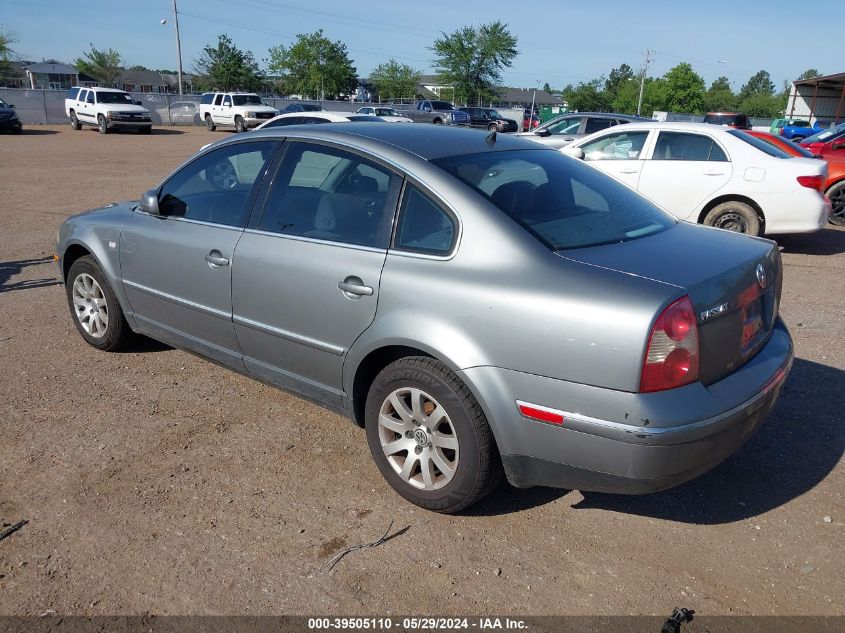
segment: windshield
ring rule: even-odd
[[[235,106],[252,105],[263,105],[261,99],[256,95],[233,95],[233,103]]]
[[[560,117],[544,124],[537,128],[537,131],[546,130],[552,134],[556,135],[561,134],[577,134],[581,124],[581,117]]]
[[[787,153],[793,153],[806,158],[819,158],[808,150],[794,143],[790,143],[789,141],[782,141],[780,142],[788,144],[789,150],[783,149],[774,138],[776,137],[768,136],[764,136],[760,137],[755,137],[764,142]]]
[[[739,130],[732,129],[726,132],[751,145],[763,152],[771,156],[779,158],[791,158],[792,156],[783,150],[772,145],[762,140]]]
[[[4,100],[0,99],[0,107],[8,107],[8,105]]]
[[[376,108],[374,113],[378,116],[400,116],[396,110],[392,108]]]
[[[579,161],[550,150],[517,150],[464,155],[435,160],[435,164],[483,195],[500,209],[554,251],[629,241],[664,231],[676,224],[673,218],[627,187]]]
[[[503,119],[502,115],[499,114],[497,110],[492,109],[488,109],[487,112],[490,118],[497,119]]]
[[[101,104],[130,104],[134,105],[135,103],[132,97],[128,94],[124,92],[106,92],[98,91],[96,94],[97,102]]]
[[[455,108],[451,103],[443,101],[431,101],[432,108],[439,111],[448,110],[454,110]]]
[[[808,137],[802,141],[802,144],[806,144],[816,142],[820,142],[824,143],[839,137],[845,133],[845,123],[841,123],[834,127],[815,134]]]

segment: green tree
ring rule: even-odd
[[[406,64],[402,64],[391,58],[388,62],[378,65],[371,73],[369,79],[376,89],[379,99],[413,98],[422,72]]]
[[[251,51],[243,51],[236,47],[228,35],[223,34],[218,36],[218,44],[205,46],[201,55],[195,61],[195,70],[199,76],[196,83],[203,89],[210,90],[240,90],[255,91],[261,89],[264,81]]]
[[[547,81],[543,86],[543,91],[550,94],[552,90],[550,85]]]
[[[565,87],[562,92],[562,96],[567,105],[568,109],[583,112],[598,112],[609,111],[611,104],[608,93],[603,90],[604,82],[604,78],[599,78],[586,82],[582,82],[574,86],[570,84]]]
[[[269,70],[282,74],[282,86],[284,91],[311,97],[336,96],[353,92],[357,86],[357,71],[347,53],[346,45],[339,41],[333,42],[324,36],[321,29],[313,33],[297,35],[297,41],[288,48],[281,45],[271,48],[269,52],[270,58],[268,66]]]
[[[0,26],[0,86],[10,79],[16,79],[23,75],[18,68],[12,64],[12,59],[15,55],[12,45],[17,41],[13,34],[4,26]]]
[[[664,105],[667,111],[687,113],[699,113],[702,109],[705,86],[705,80],[695,72],[689,63],[683,62],[670,69],[664,76],[666,93],[666,101]]]
[[[91,50],[83,51],[82,57],[77,58],[74,62],[74,65],[80,73],[84,73],[92,76],[108,86],[114,85],[118,77],[122,71],[122,61],[121,56],[118,51],[110,48],[101,50],[95,48],[93,44],[89,44]]]
[[[634,73],[631,67],[624,63],[618,67],[611,70],[605,81],[604,90],[614,96],[617,94],[623,84],[634,78]]]
[[[781,95],[776,95],[760,93],[749,95],[740,101],[739,109],[750,116],[757,117],[777,117],[782,113],[786,105]]]
[[[822,73],[816,69],[812,68],[802,72],[796,80],[799,81],[807,79],[811,79],[817,77],[822,76]]]
[[[742,87],[739,94],[740,100],[744,100],[751,96],[758,95],[773,95],[775,90],[775,86],[771,79],[770,74],[764,70],[760,70],[747,81]]]
[[[719,76],[711,85],[704,95],[703,102],[703,109],[708,112],[719,111],[731,111],[736,109],[738,105],[737,97],[734,93],[730,85],[730,80],[724,76]]]
[[[502,22],[496,21],[476,28],[468,26],[459,29],[449,35],[443,32],[430,49],[435,55],[434,66],[439,80],[453,86],[455,99],[465,102],[480,102],[497,97],[502,70],[511,66],[518,52],[516,39]]]

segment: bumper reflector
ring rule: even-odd
[[[526,418],[554,425],[563,425],[564,421],[564,416],[562,412],[538,405],[527,403],[520,401],[516,401],[516,403],[519,413]]]

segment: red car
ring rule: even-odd
[[[830,198],[832,205],[832,211],[829,219],[831,223],[838,225],[845,225],[845,152],[826,155],[824,157],[828,164],[828,178],[824,185],[825,194]],[[765,132],[746,130],[745,133],[760,139],[792,156],[810,158],[819,158],[808,150],[809,149],[781,137]],[[845,137],[841,137],[839,142],[845,144]]]
[[[827,157],[830,155],[836,155],[845,156],[845,123],[840,123],[834,127],[827,129],[808,137],[800,142],[801,145],[816,155]]]
[[[523,121],[522,131],[530,131],[531,129],[535,129],[540,125],[540,120],[539,116],[535,114],[532,117],[525,113]]]

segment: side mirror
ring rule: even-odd
[[[134,101],[135,105],[141,106],[142,104],[143,103],[139,100],[136,100]]]
[[[143,194],[138,205],[140,210],[149,214],[157,216],[161,215],[159,207],[159,202],[157,192],[155,189],[150,189]]]
[[[541,137],[546,137],[551,136],[551,134],[550,130],[546,129],[539,129],[534,131],[535,134]]]
[[[567,146],[559,150],[566,155],[582,160],[585,158],[585,154],[582,148],[578,147]]]
[[[13,109],[15,108],[15,105],[13,104],[9,104],[9,107]]]

